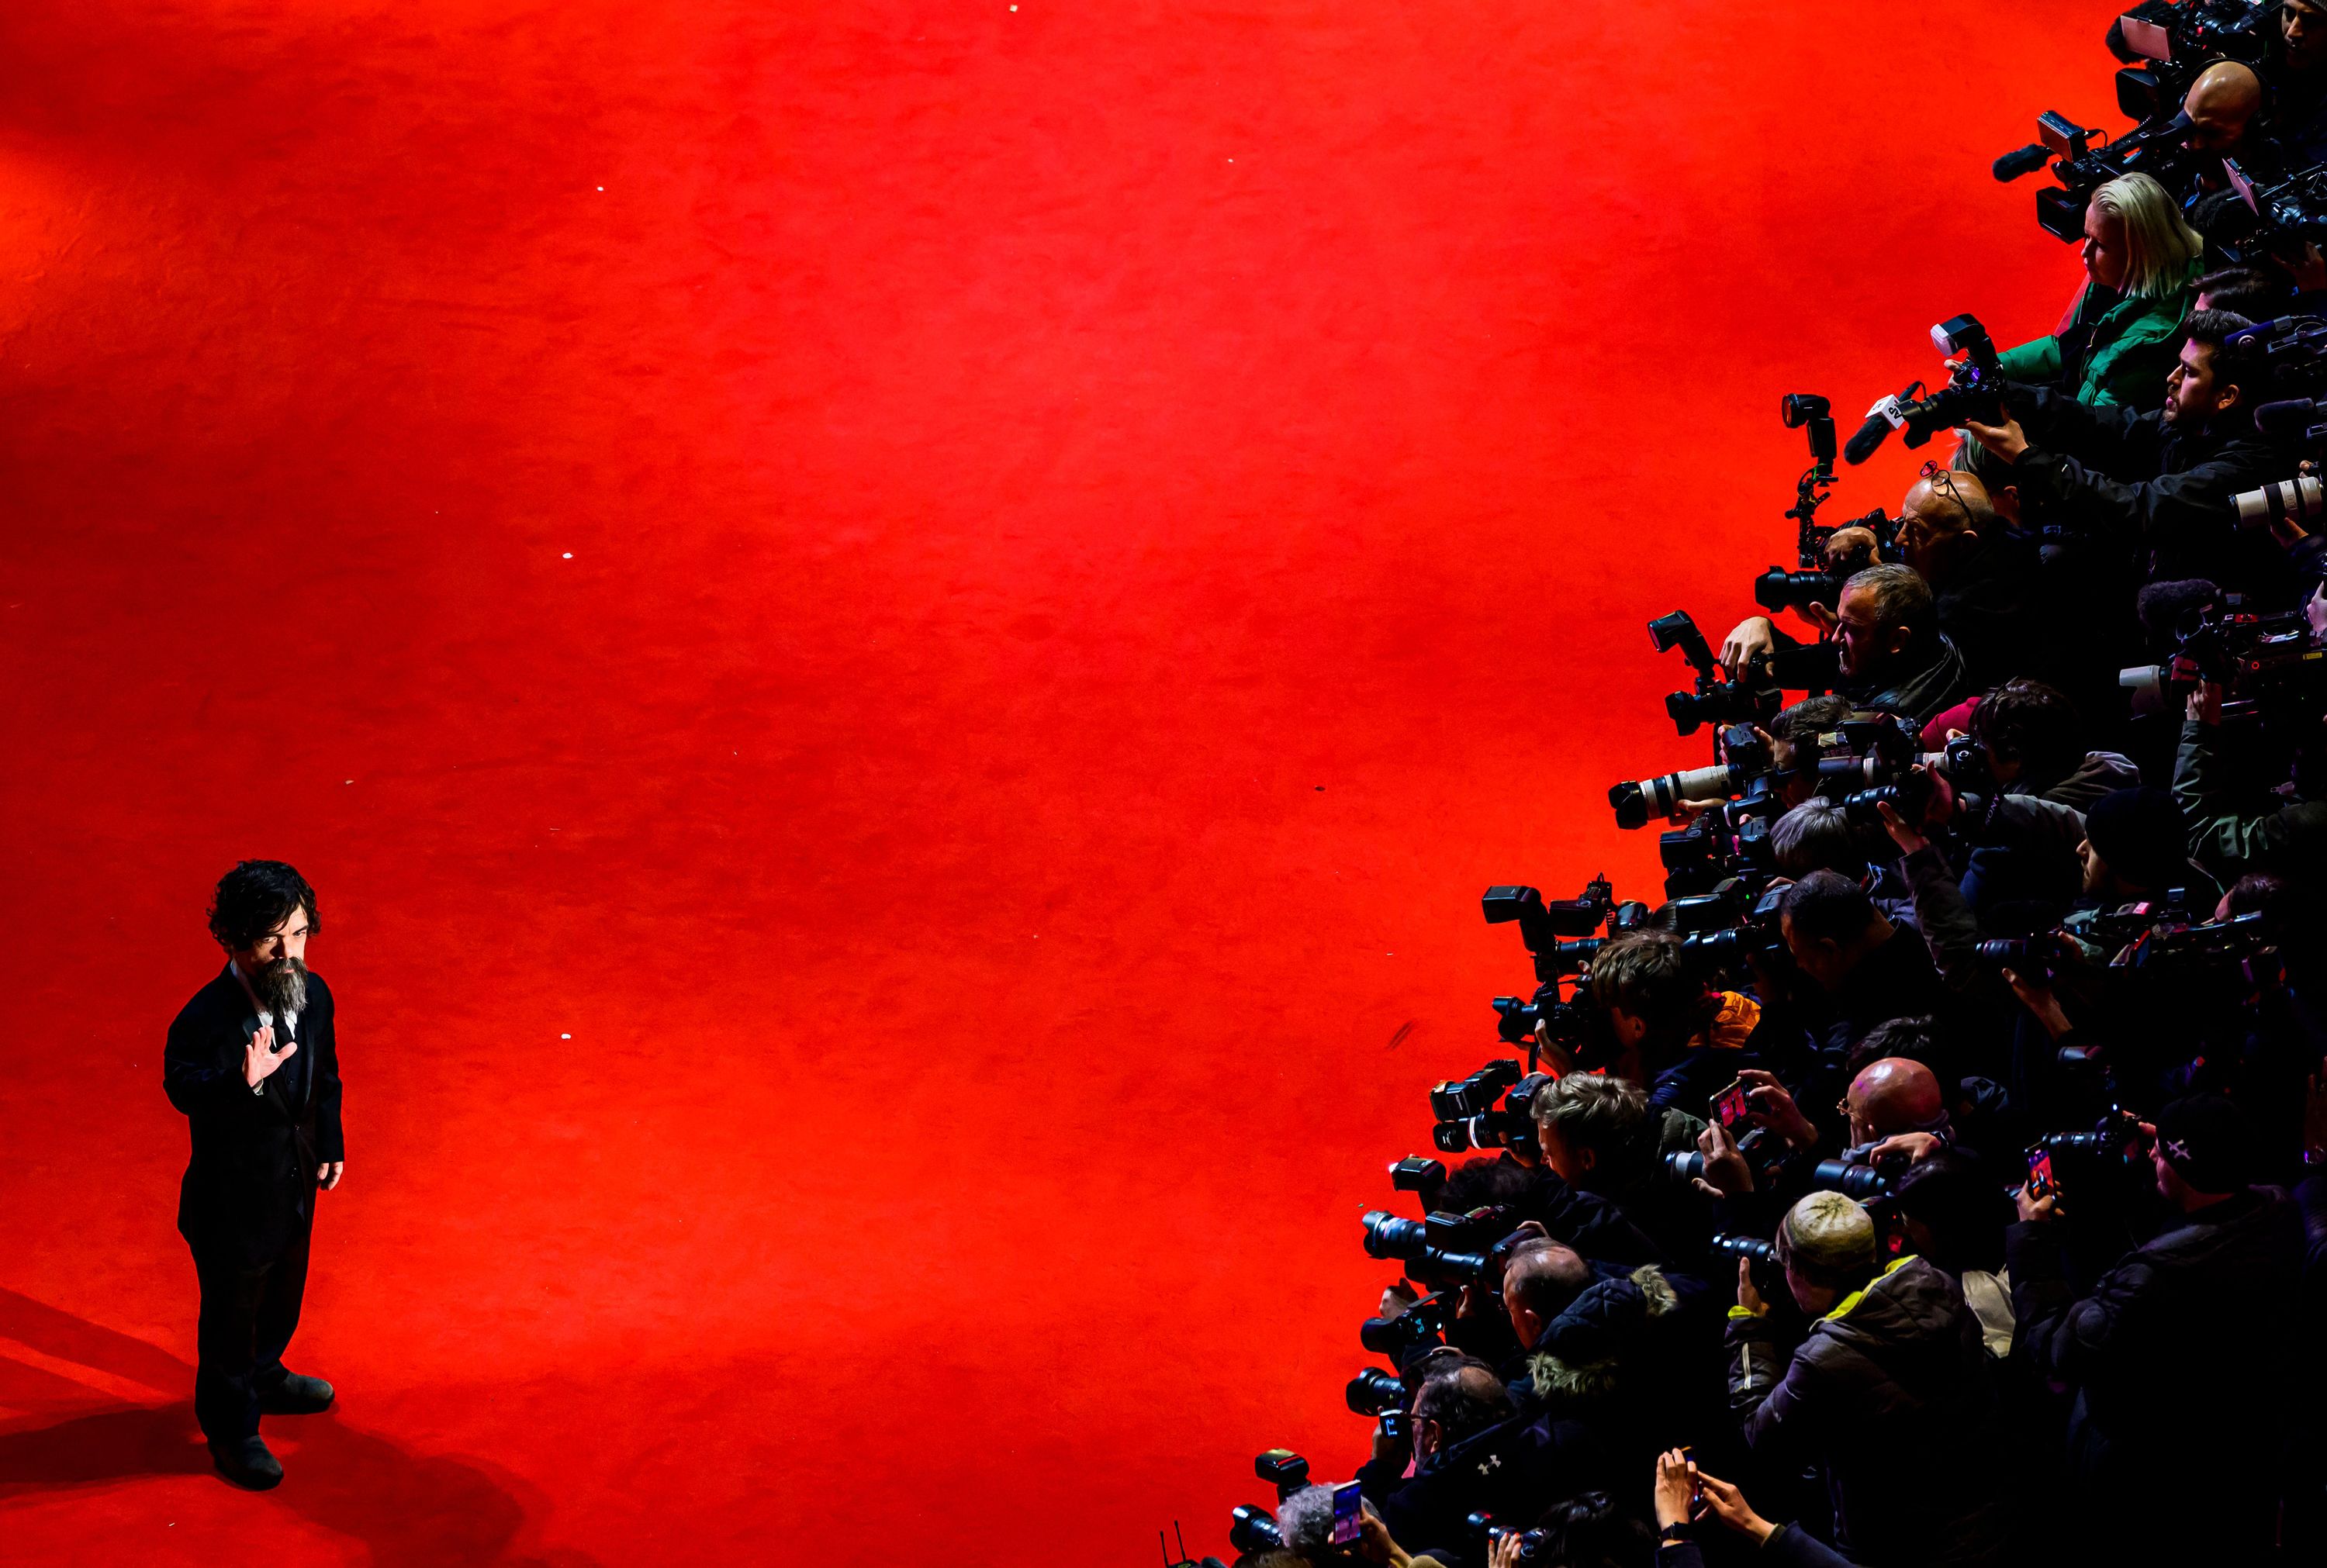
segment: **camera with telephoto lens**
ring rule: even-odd
[[[1404,1385],[1398,1377],[1377,1368],[1362,1369],[1345,1387],[1346,1403],[1352,1413],[1377,1418],[1388,1411],[1404,1409],[1407,1397]]]
[[[1768,795],[1772,781],[1772,755],[1753,722],[1743,721],[1723,726],[1715,739],[1717,761],[1710,766],[1677,771],[1650,779],[1621,782],[1610,788],[1608,798],[1620,828],[1631,830],[1645,826],[1650,819],[1672,817],[1683,803],[1720,801],[1742,795]]]
[[[1884,1171],[1873,1164],[1835,1160],[1818,1162],[1813,1171],[1812,1188],[1836,1190],[1862,1203],[1889,1196],[1892,1190],[1889,1178]]]
[[[1481,1544],[1490,1554],[1508,1543],[1515,1555],[1514,1560],[1521,1563],[1548,1563],[1551,1559],[1551,1543],[1548,1532],[1541,1528],[1519,1528],[1499,1525],[1489,1513],[1474,1512],[1465,1516],[1465,1526],[1474,1540]]]
[[[1241,1554],[1255,1554],[1280,1550],[1284,1545],[1275,1515],[1257,1505],[1237,1505],[1231,1511],[1231,1524],[1228,1533],[1229,1545]]]
[[[1770,1239],[1726,1234],[1713,1236],[1710,1246],[1715,1252],[1745,1260],[1755,1288],[1766,1295],[1771,1293],[1779,1274],[1774,1255],[1774,1245]]]
[[[2030,1147],[2054,1156],[2082,1156],[2104,1162],[2113,1157],[2126,1167],[2135,1166],[2146,1151],[2136,1114],[2114,1104],[2099,1117],[2091,1130],[2040,1134]]]
[[[1895,783],[1908,777],[1920,761],[1920,728],[1913,720],[1889,714],[1862,713],[1846,717],[1834,727],[1797,744],[1814,760],[1817,793],[1839,801],[1853,792]]]
[[[1498,1059],[1467,1079],[1443,1082],[1432,1090],[1434,1146],[1450,1154],[1472,1150],[1509,1149],[1529,1160],[1536,1155],[1537,1141],[1534,1111],[1537,1096],[1553,1080],[1540,1071],[1512,1076],[1519,1065],[1515,1061]],[[1542,1003],[1505,1010],[1517,998],[1495,998],[1500,1027],[1530,1025],[1521,1042],[1532,1037],[1534,1026],[1549,1025],[1556,1039],[1564,1022],[1556,1013],[1547,1016]],[[1550,1006],[1564,1010],[1576,1005],[1554,1002]]]
[[[1726,891],[1704,897],[1705,910],[1702,925],[1677,924],[1683,932],[1683,953],[1709,977],[1721,973],[1743,974],[1742,966],[1754,957],[1772,958],[1784,950],[1780,921],[1785,889],[1781,886],[1766,887],[1750,896],[1743,884],[1732,884]],[[1697,906],[1698,899],[1674,900],[1674,906]],[[1686,922],[1700,919],[1694,913],[1679,917]]]
[[[1944,358],[1962,354],[1965,358],[1951,362],[1948,384],[1921,397],[1924,383],[1915,380],[1899,393],[1877,400],[1843,453],[1846,462],[1855,466],[1867,461],[1892,430],[1900,430],[1904,446],[1919,449],[1936,434],[1975,421],[2000,425],[2008,418],[2003,402],[2005,381],[1992,340],[1977,318],[1966,313],[1932,326],[1930,336]]]
[[[1517,1218],[1507,1209],[1489,1206],[1463,1214],[1433,1212],[1420,1222],[1371,1210],[1361,1218],[1368,1256],[1401,1262],[1411,1278],[1438,1287],[1476,1283],[1499,1289],[1502,1270],[1495,1256],[1496,1246],[1517,1227]]]
[[[1990,972],[2009,969],[2023,977],[2048,985],[2065,965],[2074,962],[2070,940],[2058,931],[2043,931],[2023,937],[1980,939],[1975,946],[1975,959]]]

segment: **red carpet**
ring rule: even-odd
[[[2011,342],[2051,324],[2077,264],[1985,170],[2045,108],[2107,108],[2106,6],[1903,4],[1099,6],[326,0],[17,0],[0,12],[0,570],[9,1022],[0,1067],[0,1558],[78,1563],[1151,1563],[1161,1524],[1214,1551],[1258,1448],[1286,1442],[1346,1474],[1367,1431],[1340,1403],[1384,1268],[1362,1258],[1355,1218],[1425,1133],[1425,1086],[1491,1054],[1489,995],[1525,979],[1519,943],[1476,910],[1491,880],[1649,888],[1654,842],[1611,827],[1607,783],[1701,760],[1658,709],[1682,668],[1650,653],[1641,622],[1684,605],[1717,638],[1787,546],[1800,438],[1775,417],[1781,391],[1827,391],[1845,416],[1932,366],[1927,323],[1968,308]],[[318,883],[347,1083],[348,1180],[324,1200],[298,1366],[341,1386],[336,1414],[270,1423],[290,1479],[257,1498],[210,1477],[190,1421],[194,1276],[171,1224],[186,1133],[158,1087],[163,1028],[220,962],[201,925],[209,884],[242,855],[289,858]],[[1915,460],[1894,448],[1837,492],[1835,516],[1896,502]]]

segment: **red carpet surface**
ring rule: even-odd
[[[1658,706],[1683,672],[1640,625],[1684,606],[1717,639],[1789,538],[1801,438],[1775,417],[1781,391],[1827,392],[1844,418],[1933,365],[1928,323],[1971,309],[2007,343],[2049,328],[2079,274],[1986,166],[2049,107],[2092,118],[2109,105],[2105,5],[1160,5],[14,0],[0,14],[0,684],[8,1027],[0,1072],[0,1557],[11,1562],[1147,1563],[1171,1519],[1216,1551],[1257,1450],[1282,1442],[1346,1475],[1368,1431],[1340,1402],[1379,1286],[1355,1222],[1426,1133],[1425,1087],[1493,1053],[1489,995],[1525,983],[1524,954],[1476,908],[1491,881],[1650,888],[1654,841],[1612,828],[1607,784],[1702,761]],[[163,1029],[220,960],[201,925],[210,883],[243,855],[293,860],[322,895],[313,963],[339,997],[350,1162],[322,1209],[296,1366],[340,1384],[336,1414],[267,1423],[290,1479],[257,1498],[210,1477],[190,1417],[195,1281],[172,1221],[186,1133],[158,1087]],[[1894,447],[1838,490],[1833,517],[1896,502],[1916,462]]]

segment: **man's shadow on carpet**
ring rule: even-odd
[[[194,1368],[161,1349],[0,1287],[0,1338],[26,1347],[41,1358],[100,1373],[107,1388],[0,1350],[0,1399],[38,1405],[111,1396],[116,1405],[44,1424],[0,1429],[0,1498],[151,1476],[208,1473],[212,1466],[193,1419],[190,1395]],[[319,1526],[365,1544],[382,1568],[425,1568],[429,1565],[509,1563],[541,1568],[591,1568],[595,1560],[572,1550],[525,1553],[516,1545],[531,1517],[547,1510],[536,1492],[468,1459],[420,1456],[341,1421],[335,1412],[278,1424],[281,1436],[296,1439],[296,1475],[268,1498]],[[159,1405],[135,1402],[121,1389],[124,1383],[179,1398]]]

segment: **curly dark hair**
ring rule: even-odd
[[[2035,680],[2014,678],[1989,691],[1978,700],[1968,721],[1967,733],[1998,759],[2020,761],[2028,787],[2040,791],[2052,786],[2073,771],[2086,754],[2081,723],[2072,701],[2055,688]]]
[[[219,882],[208,916],[209,928],[215,939],[229,953],[247,951],[276,929],[294,909],[304,910],[311,936],[320,929],[316,896],[311,885],[287,863],[248,859],[238,863]]]

